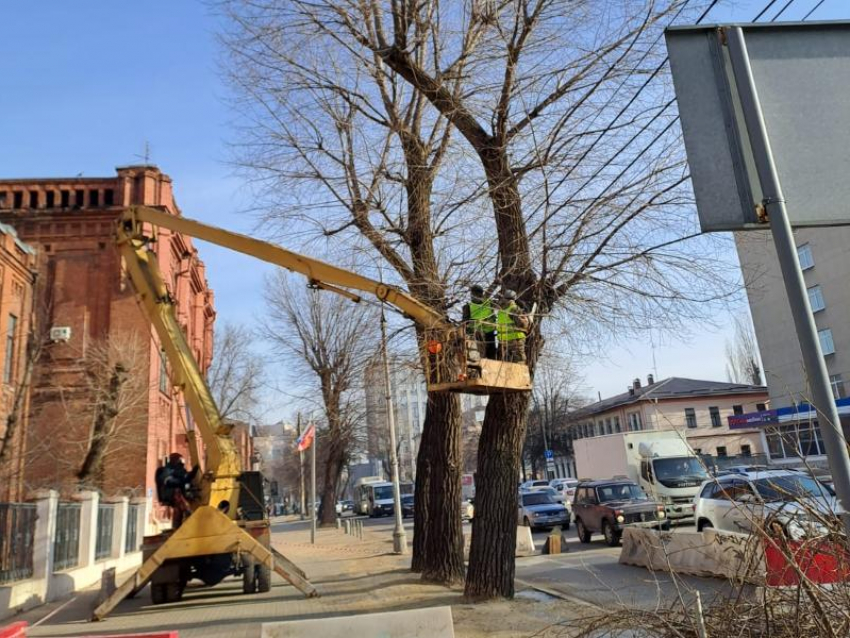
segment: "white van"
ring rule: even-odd
[[[561,478],[551,480],[549,484],[556,492],[555,500],[562,503],[572,503],[573,501],[578,483],[578,479],[570,478]]]

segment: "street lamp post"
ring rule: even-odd
[[[383,305],[381,311],[381,330],[382,350],[384,369],[387,417],[390,439],[390,456],[394,501],[395,526],[393,533],[393,552],[397,554],[407,554],[406,534],[403,525],[399,477],[399,465],[396,444],[396,437],[390,378],[386,328],[386,320]]]

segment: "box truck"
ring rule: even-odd
[[[577,473],[580,479],[604,479],[619,476],[625,476],[639,484],[647,494],[659,502],[664,504],[668,519],[673,520],[693,517],[694,498],[702,482],[708,478],[704,465],[682,435],[675,431],[641,431],[621,433],[574,440],[574,451]]]

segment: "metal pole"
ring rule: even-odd
[[[381,333],[385,383],[387,416],[390,438],[390,454],[394,501],[395,526],[393,533],[393,551],[397,554],[407,554],[407,544],[406,535],[403,524],[399,478],[399,468],[396,444],[396,437],[389,368],[385,313],[382,305],[381,314]]]
[[[304,455],[303,451],[299,450],[299,464],[300,486],[300,520],[304,520],[306,516],[306,494],[305,487],[304,464]],[[300,439],[302,433],[301,422],[301,413],[297,412],[297,435]]]
[[[311,521],[311,544],[315,544],[317,511],[316,513],[316,467],[317,445],[318,437],[315,428],[315,424],[311,416],[311,423],[310,427],[314,428],[313,440],[311,446],[311,501],[310,505]]]
[[[817,413],[837,496],[841,506],[845,531],[850,539],[850,459],[822,353],[792,230],[788,217],[753,76],[743,31],[740,27],[729,27],[725,29],[733,72],[764,198],[763,204],[767,213],[802,353],[803,361],[810,382],[812,403]]]

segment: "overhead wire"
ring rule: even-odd
[[[825,0],[819,0],[815,6],[802,18],[802,21],[804,21],[816,11],[820,6],[824,4]]]
[[[628,140],[581,185],[566,202],[557,208],[554,212],[561,210],[568,202],[585,188],[607,168],[640,137],[647,127],[655,121],[676,101],[674,97],[664,105],[653,118]],[[615,116],[577,161],[574,166],[578,165],[593,149],[604,136],[606,130],[610,130],[627,109],[632,105],[653,79],[669,61],[669,56],[665,56],[664,60],[660,63],[627,103]],[[642,155],[649,151],[651,147],[659,141],[662,135],[656,135],[650,143],[637,154],[633,160],[610,181],[600,194],[601,195],[608,191]],[[697,19],[696,24],[700,24],[719,1],[713,0]],[[769,0],[768,4],[753,18],[752,23],[764,15],[778,0]],[[775,19],[796,0],[788,0],[788,2],[769,22],[775,21]],[[664,133],[680,118],[677,114],[665,128]],[[587,211],[592,204],[585,208],[582,214]],[[566,179],[571,171],[567,171]],[[816,10],[817,5],[809,14]],[[549,213],[547,218],[553,214]]]

